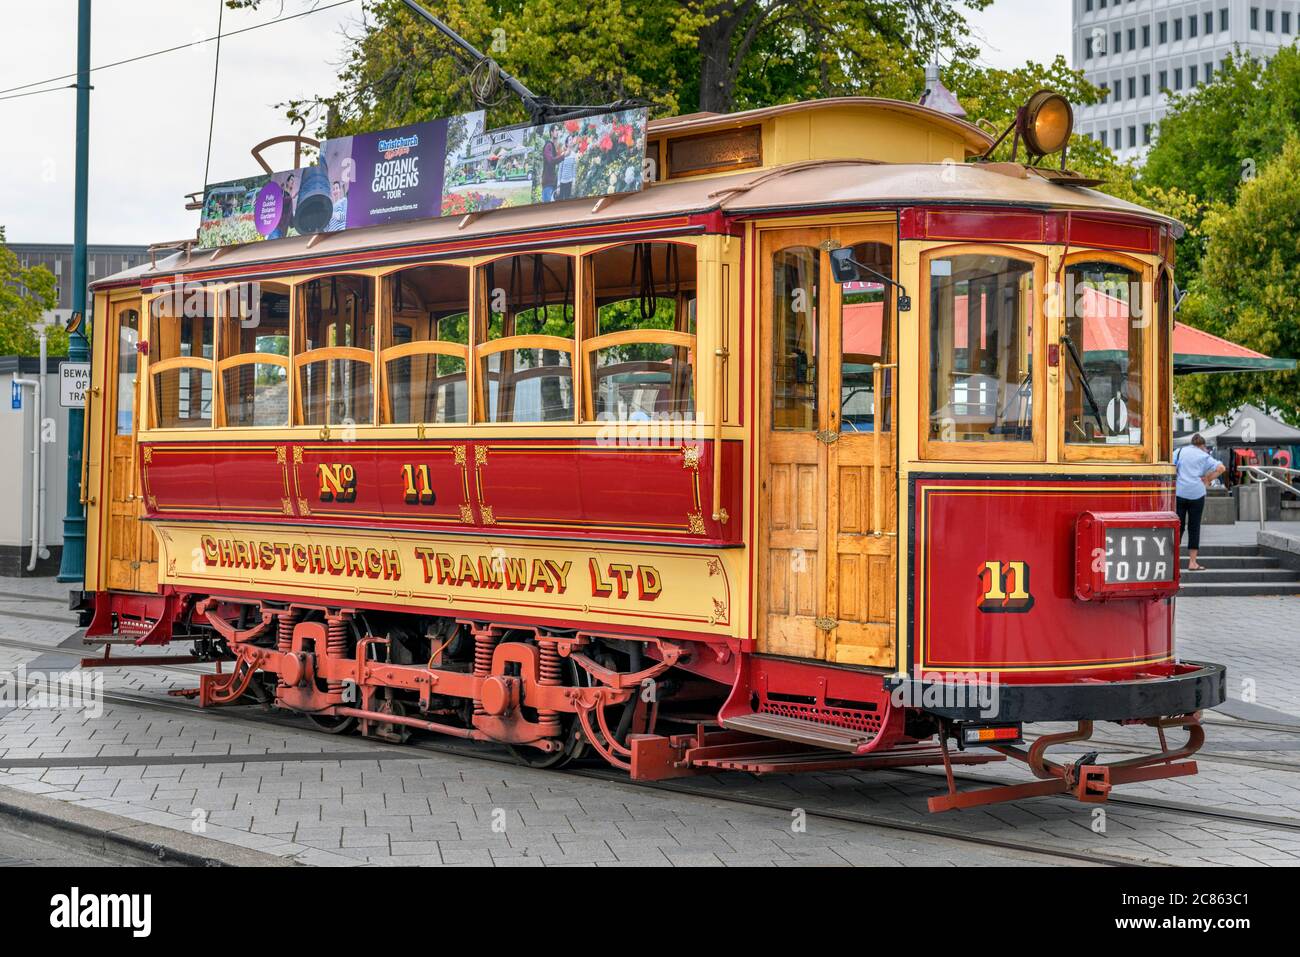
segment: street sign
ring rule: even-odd
[[[86,392],[90,385],[90,364],[64,361],[59,364],[59,394],[60,406],[64,408],[84,408]]]
[[[22,388],[16,380],[11,383],[11,408],[14,410],[22,410]]]

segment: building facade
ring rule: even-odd
[[[1165,113],[1170,93],[1185,93],[1212,79],[1230,53],[1237,49],[1267,60],[1280,46],[1293,44],[1300,33],[1300,0],[1073,0],[1073,63],[1091,82],[1110,91],[1103,103],[1078,108],[1075,129],[1109,146],[1122,159],[1142,160]]]
[[[10,242],[6,244],[17,256],[21,267],[44,265],[56,278],[58,301],[55,309],[45,312],[46,321],[66,324],[72,313],[73,290],[72,277],[73,271],[72,260],[73,246],[68,244],[23,243]],[[147,246],[117,245],[89,245],[88,250],[88,282],[136,266],[148,259]],[[92,299],[87,296],[88,309]]]

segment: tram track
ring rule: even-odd
[[[690,779],[639,783],[610,768],[571,767],[546,772],[596,780],[625,788],[660,790],[725,803],[794,813],[797,809],[811,817],[940,837],[958,841],[1105,866],[1165,866],[1160,862],[1141,861],[1038,844],[1029,844],[967,833],[939,825],[849,810],[810,807],[751,794],[733,795],[689,783]],[[236,706],[200,711],[194,705],[155,695],[118,691],[103,691],[104,702],[271,727],[338,742],[338,736],[316,729],[296,714],[279,714],[266,710],[248,713],[259,705]],[[1128,796],[1110,796],[1109,805],[1161,811],[1289,831],[1300,831],[1300,821],[1151,798]],[[486,761],[523,769],[513,757],[476,745],[430,740],[418,740],[398,747],[367,741],[379,760],[408,760],[414,750]],[[76,649],[11,639],[0,639],[0,646],[63,655],[76,660],[80,655]],[[197,678],[202,664],[185,663],[176,665],[154,664],[138,666],[143,670],[166,671]],[[957,773],[956,780],[975,785],[1018,784],[1022,781]],[[940,785],[944,778],[932,770],[898,768],[878,772],[935,778]],[[1094,739],[1097,743],[1132,751],[1144,750],[1130,745]],[[1269,767],[1280,762],[1262,762],[1240,759],[1238,763]],[[1211,722],[1237,728],[1247,722]],[[330,760],[330,751],[321,751],[320,760]],[[130,657],[122,657],[121,666],[130,666]],[[1069,798],[1048,796],[1060,802]],[[1293,765],[1287,770],[1300,770],[1300,765]]]
[[[936,824],[917,822],[853,811],[812,807],[750,795],[728,795],[678,781],[654,782],[637,782],[612,769],[576,767],[557,769],[529,769],[510,756],[484,748],[425,740],[418,740],[399,747],[371,743],[379,760],[411,760],[413,751],[452,756],[504,765],[520,771],[539,770],[543,773],[593,780],[631,792],[650,790],[679,794],[737,806],[794,813],[803,812],[807,817],[910,833],[1059,860],[1113,867],[1171,866],[1157,861],[1139,861],[1107,854],[1091,853],[1047,845],[966,833]],[[228,707],[201,712],[201,716],[284,729],[338,742],[339,736],[304,725],[300,716],[290,715],[235,713]],[[104,702],[186,714],[194,717],[196,708],[151,695],[106,690],[103,694]],[[319,761],[331,761],[331,751],[321,751]],[[86,765],[93,765],[95,759],[87,758]]]

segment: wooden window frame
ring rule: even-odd
[[[698,354],[700,283],[701,264],[698,245],[675,239],[649,238],[605,245],[582,254],[583,266],[580,273],[584,280],[578,283],[583,303],[581,313],[586,319],[585,325],[578,326],[578,353],[581,357],[582,387],[581,417],[584,422],[597,422],[594,412],[594,382],[590,372],[590,359],[600,349],[631,344],[662,345],[687,349],[690,369],[693,413],[686,425],[700,422],[699,369],[696,361]],[[693,258],[695,271],[696,333],[656,329],[631,329],[596,335],[599,325],[599,310],[595,295],[595,257],[610,250],[626,246],[637,246],[643,244],[662,245],[673,244],[688,250]]]
[[[143,419],[147,426],[136,431],[161,430],[183,432],[194,432],[213,429],[216,425],[218,393],[215,359],[217,354],[217,338],[220,322],[219,311],[227,286],[204,286],[202,295],[212,297],[211,321],[213,359],[190,356],[176,356],[154,361],[152,353],[161,319],[184,317],[166,317],[155,315],[155,304],[168,294],[155,295],[142,304],[141,322],[147,315],[150,352],[137,359],[137,371],[143,365],[147,372],[147,376],[136,376],[148,384],[142,397],[146,408],[141,411],[138,398],[136,414],[144,412]],[[190,427],[161,425],[158,420],[158,411],[155,399],[158,393],[158,378],[162,373],[181,368],[190,368],[206,371],[212,376],[212,412],[207,425]]]
[[[581,423],[583,403],[580,399],[584,377],[576,359],[580,353],[585,310],[584,306],[586,282],[584,264],[585,257],[577,247],[571,251],[543,250],[506,254],[487,259],[474,265],[471,281],[470,351],[473,356],[473,371],[469,381],[472,397],[471,420],[475,425],[492,426],[550,426]],[[507,262],[516,256],[551,255],[567,257],[574,262],[574,333],[571,338],[538,334],[515,335],[488,340],[491,315],[489,298],[491,293],[483,279],[485,269],[494,263]],[[509,421],[490,418],[487,391],[487,378],[482,369],[484,360],[491,355],[520,349],[545,349],[567,353],[570,359],[573,417],[566,420],[515,421],[512,417]],[[557,367],[539,366],[534,376],[524,375],[514,376],[515,380],[539,377],[542,371]]]
[[[377,396],[376,424],[382,427],[463,428],[478,422],[473,384],[474,378],[471,359],[475,340],[477,265],[467,260],[434,260],[429,262],[408,263],[375,275],[377,287],[376,362],[379,373]],[[467,325],[468,342],[464,344],[435,340],[418,340],[384,347],[383,343],[393,324],[393,316],[388,307],[387,285],[389,279],[409,270],[437,266],[466,269],[468,280],[468,292],[466,308],[469,317]],[[466,422],[392,422],[389,418],[389,379],[388,362],[416,355],[445,355],[463,360],[465,364],[467,403]]]
[[[918,437],[920,458],[935,461],[962,462],[1044,462],[1046,458],[1046,403],[1045,312],[1047,269],[1047,256],[1021,247],[997,244],[957,243],[922,250],[919,259],[919,307],[918,336],[919,344]],[[931,315],[930,310],[930,263],[935,259],[952,258],[965,255],[997,256],[1031,264],[1034,290],[1031,302],[1030,341],[1033,346],[1031,407],[1033,411],[1031,440],[1027,442],[988,440],[980,442],[948,442],[929,438],[931,381],[935,371],[930,368]]]
[[[1157,410],[1160,434],[1159,443],[1156,449],[1155,462],[1171,463],[1173,450],[1173,426],[1172,417],[1173,401],[1175,309],[1175,287],[1172,267],[1163,263],[1156,271],[1157,285],[1154,291],[1155,300],[1158,304],[1163,290],[1164,294],[1163,308],[1156,319],[1160,323],[1155,360],[1159,363],[1158,401]]]
[[[378,354],[380,310],[379,292],[381,285],[373,271],[344,271],[299,277],[291,284],[292,292],[290,315],[290,364],[292,384],[290,390],[291,422],[293,426],[315,429],[334,428],[338,423],[306,423],[299,380],[303,367],[317,363],[341,360],[361,362],[369,365],[371,389],[370,414],[368,421],[356,421],[355,428],[370,428],[378,424],[378,382],[375,368]],[[375,313],[372,332],[373,342],[370,350],[352,346],[323,346],[304,351],[299,351],[300,325],[299,299],[311,282],[345,277],[362,277],[372,284],[373,309]]]
[[[1143,325],[1142,390],[1142,413],[1143,429],[1142,444],[1136,445],[1074,444],[1066,442],[1066,356],[1061,357],[1061,373],[1058,377],[1056,436],[1058,460],[1067,463],[1103,463],[1108,462],[1149,463],[1153,461],[1155,435],[1152,392],[1160,387],[1156,376],[1154,331],[1159,318]],[[1063,283],[1071,266],[1081,262],[1098,261],[1110,263],[1137,272],[1142,290],[1144,315],[1154,317],[1154,287],[1151,281],[1155,271],[1149,262],[1121,252],[1097,249],[1084,249],[1069,253],[1062,259],[1060,275]],[[1065,318],[1063,313],[1060,320],[1060,334],[1064,335]]]
[[[282,430],[293,426],[293,398],[295,391],[291,369],[291,360],[293,349],[293,328],[295,317],[296,286],[292,280],[272,280],[275,284],[285,287],[289,300],[289,313],[287,334],[290,344],[290,354],[285,356],[274,353],[240,352],[222,360],[221,353],[224,335],[222,330],[223,320],[227,318],[220,303],[229,301],[229,295],[219,296],[217,313],[214,319],[216,326],[214,341],[214,403],[213,427],[224,429],[269,429]],[[225,370],[248,364],[275,365],[285,370],[288,402],[286,421],[282,424],[257,426],[241,425],[232,426],[228,425],[224,377]],[[258,280],[237,280],[223,290],[223,293],[244,283]]]

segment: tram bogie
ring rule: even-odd
[[[1099,801],[1117,784],[1194,772],[1200,711],[1223,701],[1223,668],[1178,659],[1172,626],[1178,567],[1170,446],[1173,221],[1031,168],[972,163],[992,142],[977,128],[920,106],[850,98],[651,123],[653,148],[685,135],[724,147],[740,129],[763,145],[744,169],[684,171],[608,204],[569,203],[426,223],[381,237],[366,229],[212,251],[190,251],[96,283],[95,357],[87,442],[88,568],[81,604],[90,642],[131,636],[142,646],[187,642],[195,659],[220,663],[191,693],[206,708],[250,697],[309,717],[319,729],[399,742],[418,732],[507,745],[525,763],[550,768],[587,755],[647,780],[734,768],[759,773],[930,765],[946,767],[950,791],[932,810],[1052,793]],[[1096,720],[1147,724],[1162,743],[1152,755],[1111,766],[1052,761],[1046,748],[1086,740]],[[1009,757],[1024,761],[1040,780],[1007,790],[957,791],[952,767]],[[1025,738],[1033,721],[1078,721],[1075,732]],[[260,321],[251,325],[235,305],[260,296]],[[1186,746],[1164,745],[1170,728],[1187,728]],[[180,285],[198,308],[176,309]]]

